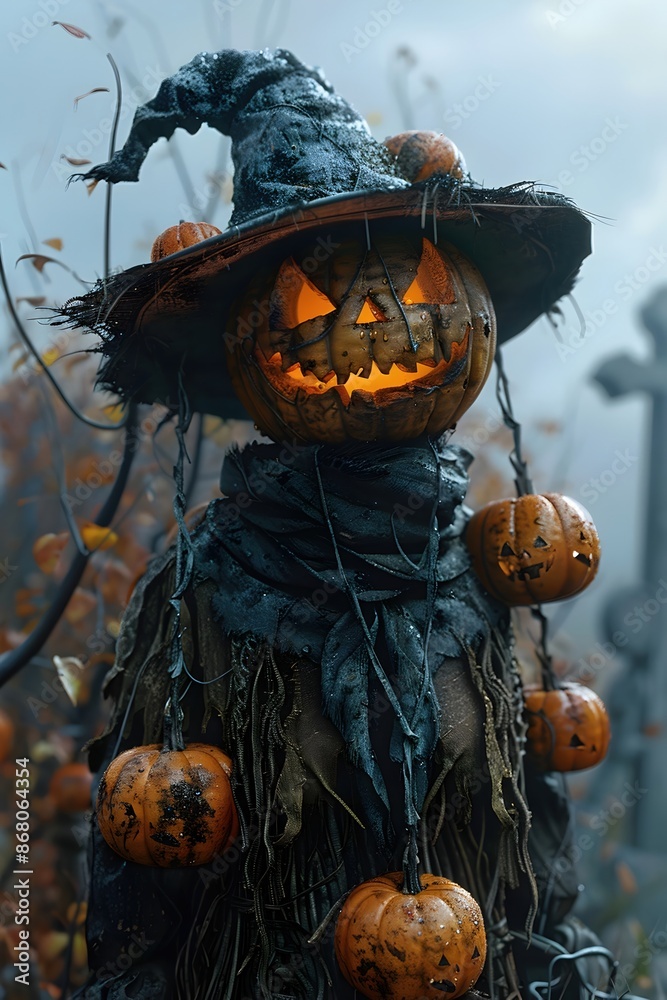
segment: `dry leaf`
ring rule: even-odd
[[[42,241],[44,245],[50,246],[52,248],[60,252],[63,248],[63,240],[60,238],[50,238]]]
[[[118,540],[118,535],[108,527],[102,527],[91,522],[85,522],[80,528],[80,533],[86,547],[91,551],[106,550],[114,546]]]
[[[663,725],[657,722],[646,724],[642,729],[642,734],[649,738],[654,738],[661,735],[663,731]]]
[[[41,354],[41,359],[46,367],[50,367],[60,356],[60,350],[56,347],[50,347]]]
[[[46,574],[51,574],[54,572],[60,557],[69,540],[69,534],[66,532],[57,534],[53,533],[47,533],[39,537],[35,542],[32,550],[34,558],[39,568]]]
[[[20,368],[27,362],[30,356],[29,353],[24,351],[14,362],[12,366],[12,372],[16,372]]]
[[[78,586],[74,592],[69,602],[65,611],[65,617],[69,624],[76,624],[97,607],[97,599],[94,594]]]
[[[66,919],[68,925],[76,922],[76,926],[82,926],[85,922],[87,914],[87,903],[84,901],[80,903],[72,902],[66,910]]]
[[[120,621],[116,619],[110,619],[106,622],[105,627],[107,632],[113,639],[117,639],[120,631]]]
[[[24,618],[30,615],[38,614],[39,609],[33,602],[24,600],[17,600],[15,602],[15,610],[17,617]]]
[[[33,760],[38,763],[54,758],[59,759],[56,748],[47,740],[43,739],[38,741],[32,745],[30,755]]]
[[[43,305],[46,301],[46,296],[22,296],[15,299],[17,307],[22,302],[26,302],[33,307],[37,307]]]
[[[47,263],[52,262],[59,263],[53,259],[55,258],[40,254],[31,253],[29,254],[25,254],[18,257],[16,263],[26,259],[30,260],[35,268],[41,273]]]
[[[64,28],[69,33],[75,37],[81,39],[90,39],[91,37],[87,32],[69,23],[58,21],[52,21],[52,26],[58,25]]]
[[[120,422],[124,415],[125,409],[123,404],[117,403],[108,405],[103,408],[103,411],[111,422]]]
[[[622,890],[625,894],[630,895],[636,894],[638,890],[637,882],[634,874],[628,864],[623,861],[618,861],[615,867],[617,877]]]
[[[80,101],[90,95],[101,92],[110,92],[108,87],[96,87],[83,94],[79,96],[74,99],[74,107],[76,111],[79,101]]]
[[[98,180],[93,180],[86,184],[87,192],[89,196],[92,194],[99,182]]]
[[[83,684],[85,665],[77,658],[72,656],[62,657],[54,655],[53,660],[59,678],[65,691],[73,705],[76,706],[79,702],[79,698]]]
[[[66,160],[66,162],[73,166],[77,166],[86,165],[92,162],[91,160],[83,158],[76,158],[70,157],[65,154],[61,154],[60,158]]]

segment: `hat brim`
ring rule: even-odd
[[[317,260],[344,241],[357,240],[361,246],[372,243],[374,233],[421,234],[437,244],[452,243],[474,262],[486,281],[495,309],[499,344],[514,337],[571,291],[582,261],[591,253],[591,226],[587,217],[566,197],[523,184],[501,189],[485,189],[441,180],[404,189],[342,194],[262,217],[150,264],[139,265],[99,283],[90,293],[63,306],[60,321],[86,326],[101,335],[104,360],[97,383],[126,399],[175,405],[180,379],[193,410],[229,418],[248,418],[231,387],[225,363],[224,332],[230,308],[250,277],[265,267],[268,272],[291,254],[307,255],[310,247]]]

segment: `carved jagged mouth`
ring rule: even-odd
[[[457,377],[461,363],[465,361],[468,351],[469,329],[459,343],[453,342],[450,347],[450,357],[436,362],[430,359],[415,363],[415,370],[411,371],[397,363],[393,363],[388,372],[383,373],[373,359],[369,369],[359,368],[357,372],[350,372],[343,375],[338,374],[332,369],[321,378],[298,361],[285,369],[283,355],[276,350],[268,359],[259,348],[255,352],[255,356],[262,370],[273,385],[295,393],[301,388],[311,395],[321,395],[335,390],[347,406],[354,392],[360,391],[385,397],[394,390],[400,393],[412,389],[442,387]]]
[[[516,575],[522,580],[530,580],[539,579],[541,571],[544,567],[544,563],[538,563],[519,569]]]

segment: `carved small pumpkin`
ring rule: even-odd
[[[600,548],[598,535],[589,513],[578,502],[559,494],[548,493],[541,495],[528,495],[492,502],[474,514],[468,525],[466,539],[475,571],[488,592],[498,599],[510,605],[527,605],[564,599],[581,591],[594,579],[599,564]]]
[[[153,244],[151,252],[151,261],[153,262],[214,236],[221,234],[221,230],[209,223],[182,222],[177,225],[169,227],[156,238]]]
[[[422,891],[415,895],[402,893],[403,872],[396,872],[383,875],[360,884],[348,895],[337,921],[334,944],[337,961],[347,981],[365,997],[393,1000],[415,1000],[425,998],[459,997],[476,982],[483,968],[486,954],[486,937],[480,907],[470,894],[460,886],[443,877],[427,874],[420,876]]]
[[[385,139],[384,144],[396,158],[397,167],[402,175],[412,183],[423,181],[436,174],[449,174],[460,179],[466,172],[466,165],[462,154],[454,142],[443,134],[432,131],[410,130]]]
[[[262,431],[278,441],[295,439],[336,443],[351,439],[367,441],[409,439],[425,433],[434,436],[454,425],[480,392],[492,364],[495,347],[495,314],[484,282],[476,267],[453,247],[435,246],[427,238],[398,238],[378,235],[369,250],[355,242],[335,245],[333,250],[301,259],[289,258],[280,265],[267,289],[264,275],[257,276],[233,311],[236,327],[225,334],[230,372],[236,392]]]
[[[0,709],[0,762],[4,761],[8,755],[13,743],[14,733],[14,727],[11,718],[4,710]]]
[[[49,786],[49,793],[52,800],[58,809],[64,812],[81,812],[92,808],[91,791],[93,776],[87,764],[80,762],[70,762],[59,767],[52,775]]]
[[[181,750],[168,750],[157,744],[132,748],[119,755],[108,767],[99,786],[97,802],[97,817],[101,833],[108,844],[122,857],[141,864],[165,867],[179,867],[206,863],[225,851],[238,832],[238,820],[229,780],[232,768],[230,757],[214,746],[194,742]]]
[[[543,769],[564,772],[584,769],[595,765],[605,757],[610,739],[610,726],[605,706],[597,694],[585,686],[574,683],[567,683],[554,690],[543,690],[528,687],[523,694],[528,724],[526,752],[534,762]]]

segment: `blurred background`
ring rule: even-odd
[[[445,132],[462,150],[473,178],[491,188],[527,179],[565,194],[591,215],[595,249],[554,327],[545,317],[504,348],[504,360],[536,490],[566,493],[590,509],[602,539],[603,559],[597,581],[579,598],[550,607],[552,651],[562,675],[591,684],[604,697],[612,715],[614,738],[608,762],[570,783],[577,806],[576,862],[582,881],[581,914],[619,955],[623,975],[635,992],[660,996],[667,983],[666,759],[667,539],[664,441],[667,437],[667,108],[667,7],[651,0],[467,0],[319,0],[203,0],[186,4],[168,0],[12,0],[0,7],[0,246],[15,305],[44,360],[78,406],[101,423],[119,420],[111,398],[91,394],[95,361],[86,354],[91,337],[48,327],[42,309],[74,296],[103,273],[105,191],[67,182],[73,171],[107,159],[116,94],[108,52],[115,58],[124,85],[117,146],[124,142],[135,108],[153,96],[160,82],[202,49],[284,47],[323,69],[334,86],[366,117],[377,139],[414,127]],[[123,504],[114,549],[97,553],[48,649],[0,694],[1,702],[20,724],[11,756],[29,754],[35,764],[41,849],[69,852],[73,870],[65,887],[53,880],[42,892],[61,924],[45,923],[44,936],[56,934],[34,957],[53,997],[84,968],[80,927],[84,913],[80,848],[85,838],[86,810],[63,811],[47,790],[55,768],[82,759],[79,747],[100,727],[99,688],[133,579],[171,529],[173,441],[157,409],[147,410],[143,418],[142,453]],[[0,329],[0,485],[4,499],[0,537],[1,651],[15,648],[46,608],[72,554],[62,502],[63,486],[75,517],[92,521],[116,470],[120,434],[82,426],[49,394],[43,374],[22,346],[8,310],[3,307]],[[148,260],[154,236],[180,219],[209,220],[224,229],[231,210],[232,183],[228,141],[205,127],[194,137],[181,133],[151,151],[138,184],[122,185],[113,191],[109,260],[114,271]],[[494,376],[453,437],[475,454],[470,506],[511,493],[510,436],[501,423]],[[199,459],[189,497],[194,505],[215,495],[224,448],[254,436],[252,425],[206,419],[193,430],[192,447]],[[0,915],[7,948],[13,931],[5,907]]]

